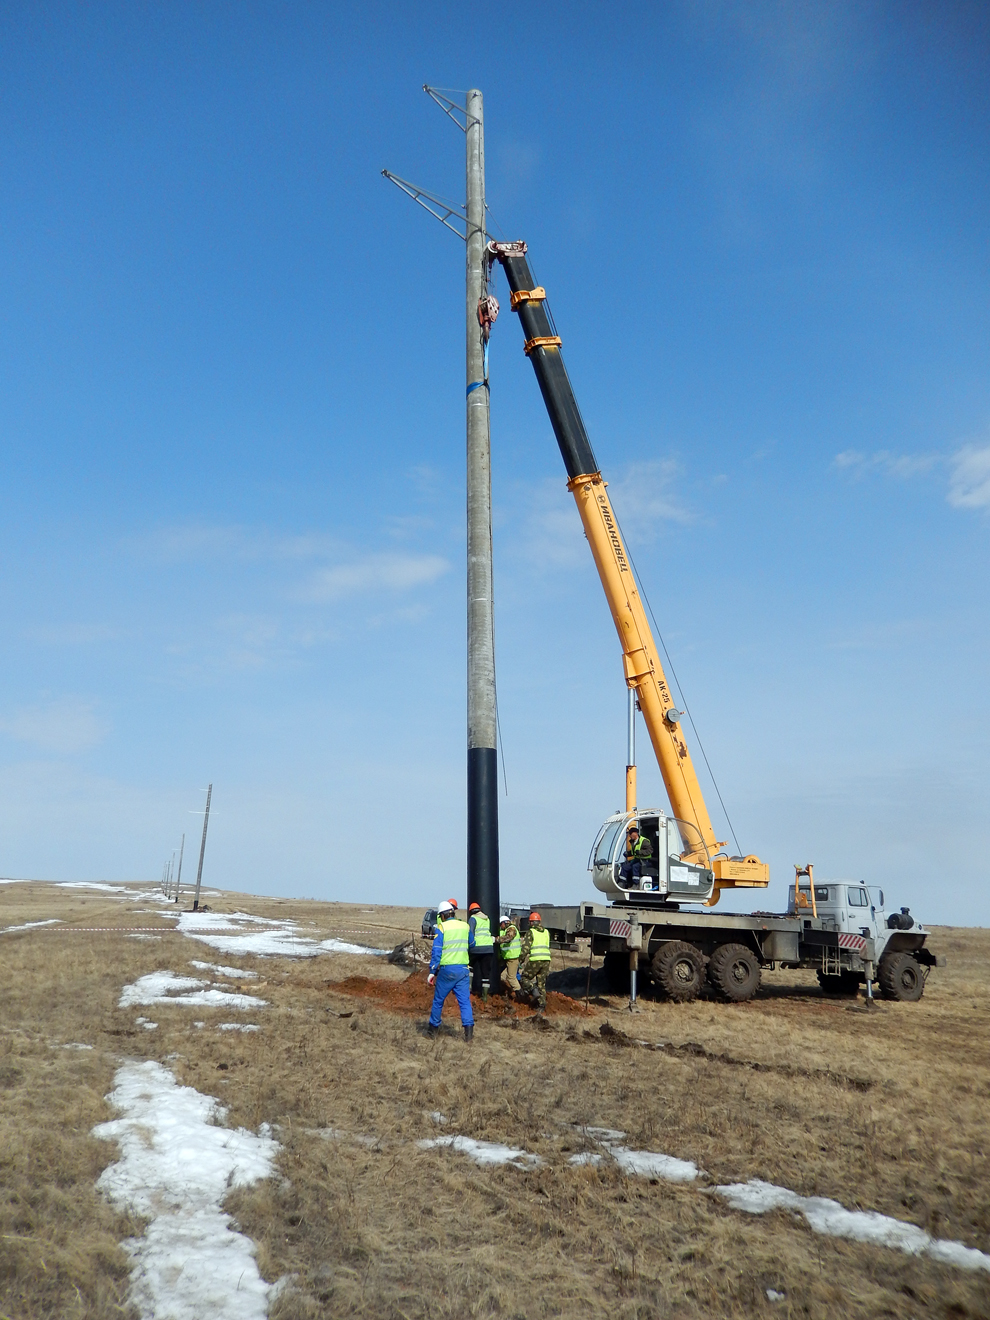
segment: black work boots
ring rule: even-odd
[[[473,1039],[474,1024],[463,1026],[465,1042],[471,1042]]]

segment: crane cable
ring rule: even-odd
[[[613,505],[613,513],[631,565],[640,594],[645,602],[654,626],[655,633],[663,650],[671,675],[676,683],[680,698],[690,722],[693,733],[707,769],[737,850],[737,856],[743,854],[709,761],[672,661],[656,619],[639,571],[629,547],[629,542],[622,529],[620,521]]]

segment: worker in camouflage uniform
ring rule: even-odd
[[[521,952],[521,937],[517,926],[509,915],[503,915],[500,919],[500,932],[496,939],[500,964],[499,981],[501,977],[501,969],[506,969],[507,989],[510,995],[518,990],[518,971]]]
[[[546,1010],[546,982],[550,967],[550,933],[543,927],[541,915],[537,910],[530,913],[527,933],[522,937],[520,965],[520,987],[524,996],[529,996],[541,1015]]]

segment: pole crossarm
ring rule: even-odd
[[[452,89],[438,89],[424,83],[423,89],[462,132],[466,132],[469,124],[477,121],[474,116],[470,115],[466,107],[450,99],[444,92]],[[463,116],[463,123],[458,116]],[[464,96],[468,93],[457,93]]]
[[[467,225],[466,208],[462,205],[448,201],[424,189],[419,188],[395,175],[386,169],[382,169],[382,175],[430,213],[463,241],[467,240]],[[464,226],[463,232],[455,226],[459,223]],[[433,207],[440,207],[439,211]]]

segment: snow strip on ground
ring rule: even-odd
[[[141,890],[136,890],[123,885],[99,882],[56,882],[56,887],[65,888],[90,889],[108,892],[127,898],[148,900],[151,887]]]
[[[16,932],[38,927],[48,926],[52,924],[61,924],[61,919],[46,919],[8,927],[0,929],[0,934]]]
[[[735,1209],[752,1214],[762,1214],[781,1209],[802,1215],[814,1231],[821,1234],[890,1247],[912,1255],[926,1255],[941,1262],[970,1270],[990,1271],[990,1256],[956,1241],[935,1239],[919,1227],[875,1212],[850,1211],[834,1200],[821,1197],[805,1197],[781,1187],[756,1179],[746,1183],[718,1186],[713,1191]]]
[[[197,960],[191,960],[190,965],[200,970],[211,971],[227,977],[245,979],[254,979],[258,976],[256,972]]]
[[[326,951],[359,955],[386,956],[387,950],[349,943],[331,938],[324,941],[317,941],[297,933],[297,923],[290,920],[270,920],[239,912],[231,914],[192,912],[175,913],[162,910],[161,915],[178,919],[177,931],[229,955],[315,957]],[[244,930],[252,925],[265,926],[262,930]]]
[[[915,1255],[924,1254],[942,1262],[966,1269],[990,1272],[990,1256],[956,1241],[934,1239],[919,1227],[875,1212],[850,1211],[834,1200],[820,1197],[805,1197],[784,1188],[758,1179],[746,1183],[717,1186],[709,1190],[725,1200],[735,1209],[752,1214],[762,1214],[777,1210],[786,1210],[803,1215],[812,1230],[820,1234],[877,1244]],[[596,1142],[624,1173],[672,1182],[694,1182],[701,1172],[694,1163],[659,1153],[631,1150],[615,1143],[624,1133],[602,1128],[586,1127],[577,1129]],[[597,1152],[582,1152],[569,1157],[572,1166],[599,1165],[605,1157]]]
[[[508,1164],[521,1168],[541,1165],[542,1161],[539,1156],[501,1144],[482,1141],[458,1135],[432,1138],[417,1141],[416,1145],[423,1149],[445,1147],[466,1155],[481,1166]]]
[[[124,987],[119,1002],[119,1007],[177,1004],[188,1006],[229,1007],[243,1009],[267,1006],[267,1000],[241,993],[201,989],[207,983],[197,978],[180,976],[169,970],[151,973],[141,977],[134,983]]]
[[[215,1099],[178,1084],[172,1074],[156,1062],[128,1063],[118,1070],[110,1100],[123,1116],[94,1128],[94,1136],[120,1143],[121,1159],[104,1170],[97,1185],[114,1204],[150,1220],[143,1237],[126,1240],[123,1245],[133,1261],[131,1298],[146,1320],[265,1320],[272,1286],[260,1279],[253,1242],[231,1229],[231,1218],[219,1208],[229,1188],[248,1186],[269,1176],[278,1145],[270,1136],[216,1126],[226,1112]]]
[[[221,1023],[217,1028],[222,1031],[239,1031],[247,1033],[255,1032],[260,1029],[258,1025],[254,1024],[230,1023]]]

